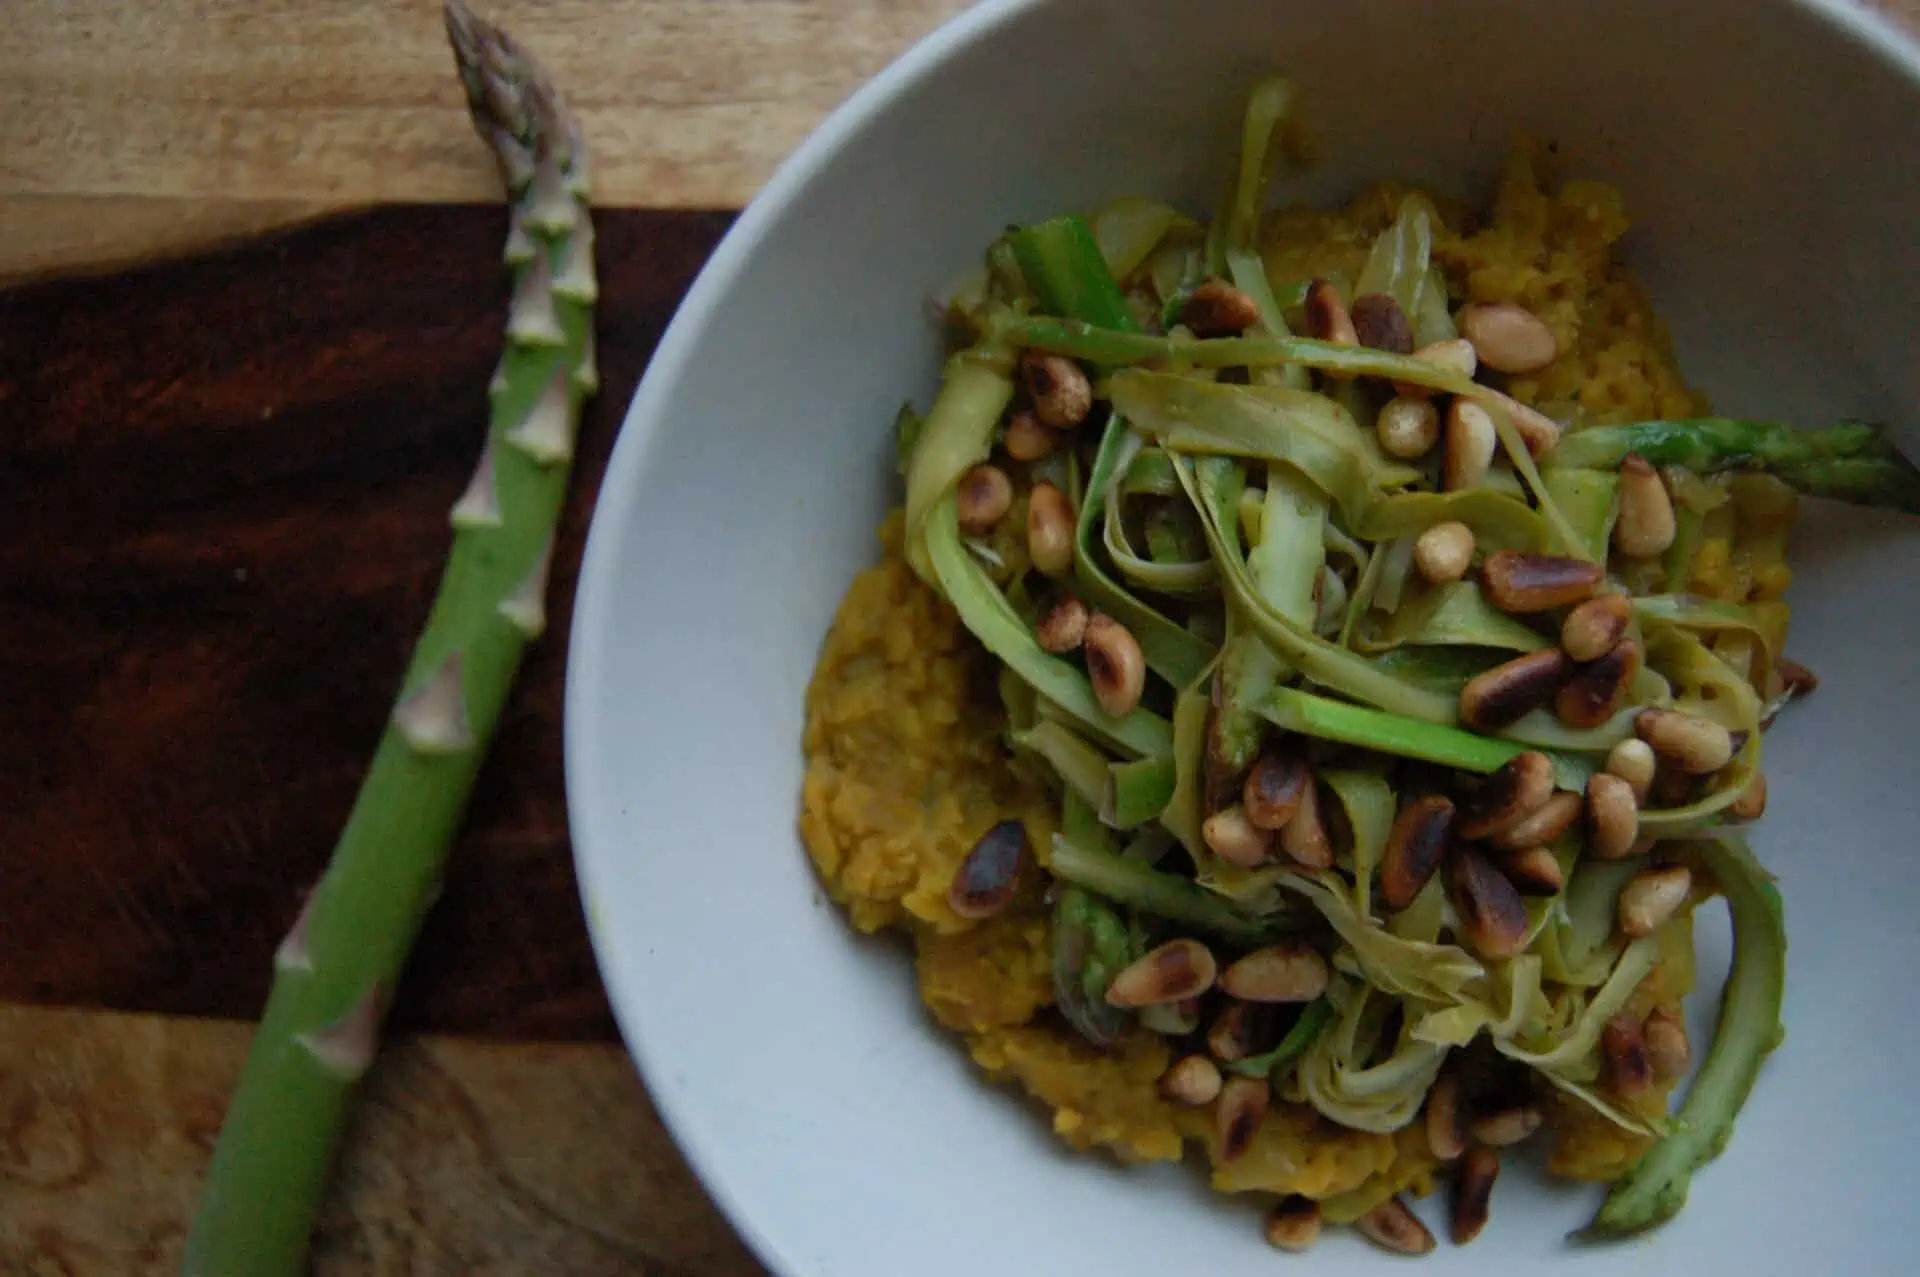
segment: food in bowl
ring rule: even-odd
[[[1780,1028],[1786,942],[1778,893],[1740,836],[1765,811],[1764,730],[1815,679],[1788,658],[1787,543],[1800,493],[1920,510],[1920,476],[1869,426],[1804,431],[1709,416],[1644,295],[1612,254],[1628,223],[1614,189],[1555,177],[1552,149],[1521,144],[1485,213],[1388,182],[1334,212],[1263,209],[1272,154],[1291,149],[1291,90],[1274,78],[1250,97],[1239,166],[1210,225],[1141,198],[1008,231],[942,311],[957,348],[930,412],[904,408],[895,424],[907,494],[882,529],[883,557],[845,595],[808,692],[801,832],[822,879],[858,929],[911,935],[922,999],[990,1077],[1016,1082],[1048,1109],[1061,1139],[1135,1162],[1205,1153],[1215,1189],[1269,1200],[1268,1239],[1297,1250],[1333,1221],[1403,1254],[1435,1245],[1403,1200],[1451,1176],[1453,1240],[1477,1236],[1507,1150],[1540,1140],[1552,1173],[1611,1185],[1590,1235],[1632,1235],[1678,1212],[1692,1172],[1719,1152]],[[1693,910],[1716,894],[1729,903],[1735,958],[1714,1041],[1696,1053],[1681,1008],[1694,983]],[[1697,1053],[1702,1063],[1677,1115],[1669,1108]]]

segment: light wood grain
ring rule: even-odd
[[[7,0],[0,44],[0,229],[0,279],[179,251],[332,208],[387,201],[497,200],[497,176],[469,128],[435,3],[423,0]],[[593,146],[599,203],[661,208],[741,206],[827,112],[917,38],[965,4],[957,0],[500,0],[482,7],[538,53],[565,88]]]
[[[419,1277],[538,1274],[542,1277],[760,1277],[762,1271],[705,1198],[666,1137],[626,1056],[617,1047],[505,1046],[424,1037],[392,1043],[369,1079],[315,1243],[315,1277]],[[245,1026],[212,1021],[0,1008],[0,1274],[81,1277],[172,1277],[228,1092],[237,1076],[251,1031]]]

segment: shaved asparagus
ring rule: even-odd
[[[274,986],[215,1152],[183,1265],[187,1277],[291,1277],[304,1272],[310,1233],[351,1096],[376,1054],[380,1022],[422,922],[439,889],[446,854],[528,641],[541,633],[552,536],[565,494],[581,399],[594,389],[590,309],[596,294],[586,196],[586,156],[570,116],[542,70],[506,35],[476,18],[460,0],[445,0],[446,24],[476,127],[491,145],[515,202],[505,255],[516,276],[505,353],[491,388],[491,421],[474,478],[450,514],[454,535],[448,567],[395,708],[331,862],[276,957]]]

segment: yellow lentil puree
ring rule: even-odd
[[[1191,1142],[1211,1156],[1215,1140],[1210,1109],[1184,1109],[1162,1098],[1155,1083],[1171,1061],[1163,1040],[1143,1032],[1099,1052],[1043,1010],[1052,1003],[1047,928],[1038,873],[1006,912],[979,923],[960,918],[946,904],[950,881],[973,844],[997,821],[1020,818],[1043,862],[1057,819],[1054,799],[1008,764],[992,664],[943,602],[904,561],[899,511],[882,527],[883,560],[857,577],[840,606],[808,691],[801,834],[826,888],[860,931],[903,928],[915,942],[921,995],[938,1022],[965,1037],[972,1058],[991,1079],[1014,1081],[1052,1112],[1055,1132],[1075,1148],[1104,1148],[1125,1161],[1176,1160]],[[1456,301],[1516,301],[1548,321],[1563,353],[1549,368],[1509,384],[1515,396],[1596,422],[1696,415],[1706,407],[1679,374],[1666,331],[1610,249],[1629,226],[1618,193],[1604,184],[1544,181],[1545,153],[1524,144],[1510,160],[1486,221],[1471,226],[1457,205],[1441,200],[1433,247]],[[1352,1221],[1396,1192],[1430,1192],[1436,1164],[1419,1122],[1392,1136],[1341,1129],[1304,1104],[1276,1101],[1244,1157],[1212,1173],[1219,1192],[1299,1193],[1320,1200],[1329,1220]],[[1285,209],[1267,215],[1261,243],[1273,278],[1357,277],[1372,239],[1391,224],[1406,188],[1383,183],[1337,212]],[[1553,1107],[1551,1168],[1574,1179],[1614,1179],[1644,1150],[1645,1140],[1621,1131],[1576,1102]],[[1678,1004],[1692,984],[1691,928],[1683,917],[1667,928],[1662,961],[1635,996],[1635,1013]],[[1732,573],[1740,558],[1726,540],[1708,539],[1701,573],[1722,597],[1777,599],[1786,586],[1776,573]],[[1665,1112],[1672,1086],[1663,1083],[1639,1101],[1648,1112]]]

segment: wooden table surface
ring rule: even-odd
[[[504,220],[490,160],[470,131],[433,0],[0,0],[0,301],[0,1143],[0,1274],[172,1274],[207,1155],[268,981],[270,952],[326,859],[438,576],[448,507],[470,469],[505,303],[497,261]],[[582,118],[596,158],[603,391],[590,411],[556,565],[553,629],[529,660],[393,1018],[397,1037],[369,1083],[317,1241],[315,1271],[326,1274],[628,1274],[747,1277],[760,1271],[686,1171],[618,1045],[582,926],[568,852],[559,745],[564,638],[580,544],[620,416],[662,328],[736,210],[827,110],[963,0],[498,0],[483,7],[546,60]],[[1920,19],[1920,0],[1887,6]]]

